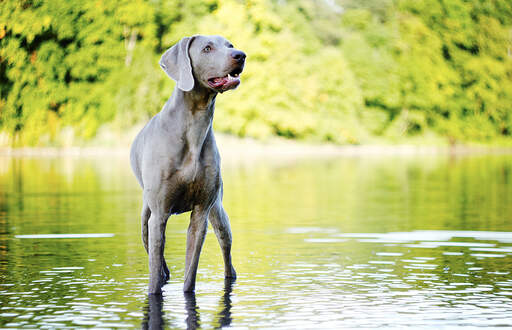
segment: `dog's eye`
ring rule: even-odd
[[[209,53],[211,51],[211,47],[209,45],[207,46],[202,50],[206,53]]]
[[[230,45],[229,43],[228,48],[234,48],[234,47],[231,43]]]

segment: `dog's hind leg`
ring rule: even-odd
[[[157,207],[156,211],[151,207],[151,215],[148,224],[148,238],[149,260],[149,265],[150,277],[148,291],[149,294],[161,294],[162,290],[161,289],[167,280],[166,267],[167,267],[164,258],[165,234],[165,228],[168,214],[161,212]]]
[[[223,256],[225,267],[225,278],[236,278],[236,273],[234,267],[232,266],[231,255],[232,235],[228,216],[223,207],[219,196],[218,200],[214,204],[209,214],[209,220],[214,230],[221,248]]]
[[[151,211],[146,201],[144,199],[141,215],[141,227],[142,239],[144,247],[147,253],[149,254],[148,243],[148,222],[150,218],[151,214]],[[167,265],[164,257],[162,257],[162,268],[164,279],[165,282],[169,280],[170,278],[170,272]]]

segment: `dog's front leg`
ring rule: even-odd
[[[187,239],[186,258],[185,271],[184,292],[193,292],[195,288],[196,277],[199,259],[202,247],[205,237],[207,229],[208,210],[205,210],[201,207],[195,207],[191,215],[189,227],[188,226]]]
[[[153,212],[149,220],[149,266],[150,276],[148,292],[150,294],[161,294],[161,288],[164,284],[166,279],[164,265],[164,260],[165,230],[167,215],[165,215]]]

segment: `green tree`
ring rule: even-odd
[[[135,124],[143,122],[160,110],[175,85],[158,68],[158,59],[163,52],[184,36],[200,33],[224,35],[248,54],[248,61],[239,90],[219,98],[215,123],[216,129],[238,135],[265,138],[276,135],[289,138],[346,143],[362,143],[380,140],[401,141],[410,137],[435,135],[451,142],[510,140],[512,129],[512,4],[509,0],[378,0],[288,1],[266,0],[179,0],[127,1],[99,0],[85,3],[74,0],[5,0],[0,3],[0,143],[15,145],[58,145],[81,144],[101,133],[104,126],[120,135]]]

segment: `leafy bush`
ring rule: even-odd
[[[120,134],[137,123],[143,122],[160,110],[175,84],[161,72],[157,64],[160,54],[182,37],[198,33],[224,35],[249,55],[240,89],[218,99],[214,126],[220,131],[263,139],[276,135],[290,138],[355,144],[373,141],[377,138],[399,141],[404,138],[435,134],[452,143],[459,141],[489,141],[509,139],[512,132],[512,4],[507,0],[423,0],[365,0],[313,1],[303,0],[276,1],[266,0],[211,0],[99,1],[81,2],[74,0],[5,0],[0,3],[0,130],[10,145],[68,145],[93,138],[105,122]]]

